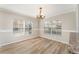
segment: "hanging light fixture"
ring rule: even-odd
[[[45,17],[46,16],[42,15],[42,7],[39,8],[39,14],[35,17],[38,19],[44,19]]]

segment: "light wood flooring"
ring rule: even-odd
[[[10,44],[2,47],[0,49],[0,53],[5,54],[66,54],[71,53],[68,51],[70,51],[69,47],[70,48],[68,45],[55,41],[52,40],[39,37],[38,38],[30,39],[19,42]]]

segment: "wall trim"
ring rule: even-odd
[[[56,41],[64,44],[71,45],[67,42],[55,40],[53,41]],[[39,36],[46,39],[52,40],[54,39],[52,39],[45,37]]]
[[[73,30],[62,30],[62,32],[76,32],[77,34],[77,31]]]

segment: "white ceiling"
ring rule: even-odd
[[[43,7],[43,12],[46,16],[47,17],[51,17],[52,16],[63,12],[74,11],[76,6],[75,4],[3,4],[1,5],[0,3],[0,8],[3,8],[11,10],[15,12],[19,13],[33,17],[35,17],[38,13],[38,11],[39,7]]]

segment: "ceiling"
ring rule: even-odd
[[[43,9],[43,14],[47,17],[45,18],[50,17],[51,17],[51,16],[59,14],[65,12],[74,11],[76,6],[75,4],[0,4],[0,8],[4,8],[12,11],[26,15],[33,17],[35,17],[38,13],[39,6],[40,7],[44,8]]]

